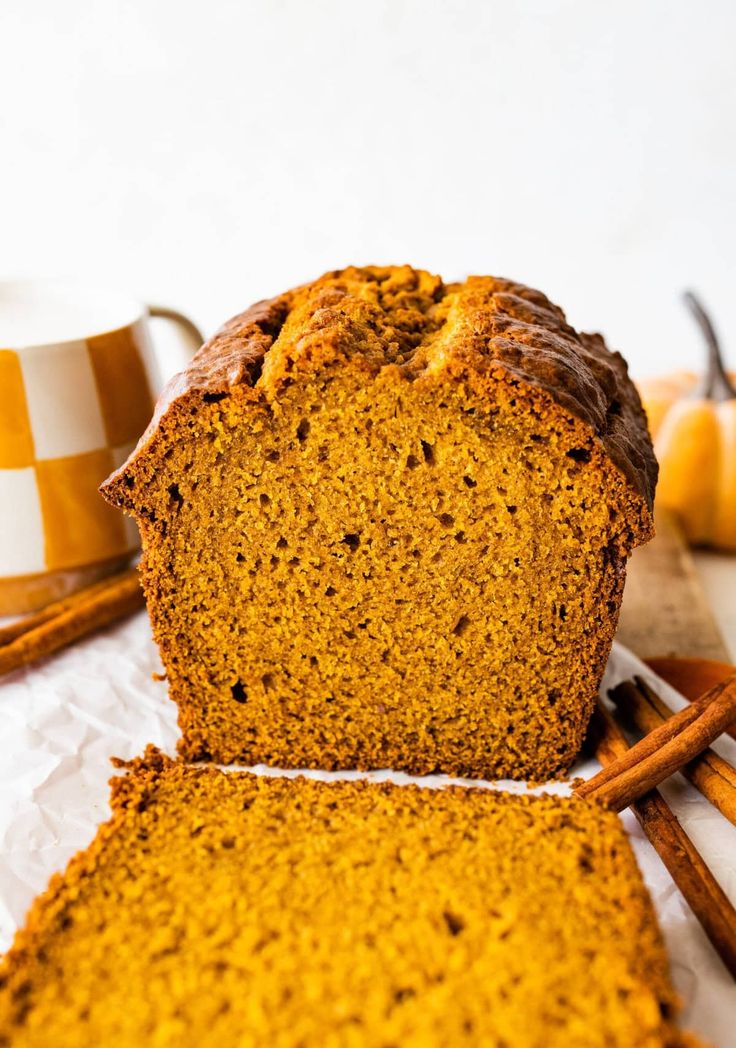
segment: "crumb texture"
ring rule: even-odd
[[[420,774],[438,770],[470,776],[547,778],[568,769],[581,744],[616,626],[628,554],[651,534],[651,499],[656,470],[642,410],[621,357],[608,351],[598,336],[578,335],[541,292],[487,276],[449,285],[426,272],[396,267],[343,270],[252,308],[226,325],[167,391],[135,455],[103,487],[108,498],[135,515],[143,536],[142,580],[183,735],[180,752],[190,758],[331,768],[392,766]]]
[[[304,779],[266,778],[178,764],[151,752],[114,785],[113,818],[36,903],[0,969],[0,1044],[16,1048],[94,1044],[177,1046],[181,1045],[376,1046],[486,1045],[507,1048],[672,1046],[684,1044],[673,1020],[676,1004],[653,911],[621,825],[612,813],[577,799],[517,797],[481,790],[433,790],[356,782],[318,783]]]

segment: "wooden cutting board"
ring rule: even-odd
[[[699,579],[692,556],[677,521],[669,514],[659,512],[656,516],[656,537],[648,544],[635,551],[629,563],[625,592],[621,612],[617,639],[643,659],[665,656],[677,656],[730,662],[729,655]]]

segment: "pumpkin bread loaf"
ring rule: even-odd
[[[651,509],[656,469],[643,411],[621,356],[608,351],[600,337],[576,333],[543,294],[506,280],[478,276],[456,285],[411,267],[347,269],[253,307],[227,324],[168,387],[136,452],[101,489],[108,499],[137,517],[145,549],[140,574],[182,732],[181,753],[190,758],[328,768],[390,766],[421,774],[438,770],[472,776],[550,777],[568,768],[580,747],[616,626],[628,554],[652,533]]]
[[[576,799],[503,795],[487,790],[272,778],[179,764],[150,751],[128,776],[114,781],[113,818],[36,903],[0,969],[0,1044],[17,1048],[77,1048],[81,1045],[151,1046],[374,1046],[489,1045],[519,1048],[651,1048],[683,1044],[673,1022],[676,1003],[653,910],[618,817],[596,805]]]

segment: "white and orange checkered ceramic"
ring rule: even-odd
[[[126,458],[148,422],[159,383],[157,363],[148,332],[148,308],[126,299],[63,282],[0,282],[0,614],[18,613],[37,607],[105,573],[129,557],[139,546],[136,526],[103,501],[96,488]],[[185,329],[191,344],[202,341],[194,326],[178,313],[151,308],[150,312],[174,319]]]

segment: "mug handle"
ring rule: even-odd
[[[185,336],[185,345],[179,344],[176,348],[174,353],[166,352],[166,366],[161,367],[159,353],[156,353],[157,371],[171,374],[187,364],[197,350],[201,347],[205,340],[203,334],[194,322],[181,312],[170,308],[154,304],[147,304],[148,315],[153,318],[166,320],[172,322]],[[160,374],[159,387],[163,385]]]

